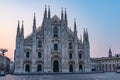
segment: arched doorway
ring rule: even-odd
[[[80,63],[79,67],[79,71],[82,72],[83,71],[83,67]]]
[[[39,64],[37,67],[37,72],[43,71],[42,70],[42,65]]]
[[[54,61],[53,64],[53,72],[59,72],[59,62],[58,61]]]
[[[30,65],[27,64],[25,67],[25,72],[30,72]]]
[[[69,72],[73,72],[73,65],[71,65],[73,64],[69,65]]]

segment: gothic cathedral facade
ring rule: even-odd
[[[60,18],[56,15],[55,14],[52,18],[51,15],[50,8],[47,10],[46,6],[45,8],[42,25],[40,27],[36,28],[36,18],[34,13],[33,26],[32,33],[24,39],[24,28],[23,21],[20,29],[20,24],[18,20],[18,24],[16,38],[16,47],[14,55],[15,64],[15,68],[14,73],[32,73],[51,72],[89,72],[91,71],[90,66],[90,51],[89,38],[87,29],[84,29],[83,34],[83,40],[78,38],[77,33],[76,21],[74,19],[74,28],[73,32],[68,26],[68,23],[66,9],[64,12],[62,9],[61,14],[61,18]]]

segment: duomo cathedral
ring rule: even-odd
[[[59,17],[56,15],[55,15],[51,17],[50,7],[49,6],[47,10],[46,6],[45,9],[42,23],[40,27],[37,27],[36,22],[36,18],[35,14],[34,14],[32,30],[31,34],[25,38],[24,37],[24,26],[23,21],[20,27],[20,22],[18,21],[17,31],[16,38],[16,46],[14,55],[15,63],[15,68],[14,73],[18,74],[21,73],[38,73],[47,72],[45,73],[54,72],[61,72],[65,73],[72,72],[89,72],[91,71],[90,64],[90,46],[88,33],[87,29],[84,29],[83,34],[83,38],[78,38],[77,31],[77,27],[75,19],[74,22],[74,30],[72,31],[68,26],[67,14],[66,10],[61,9],[61,17]]]

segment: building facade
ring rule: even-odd
[[[114,56],[112,56],[112,52],[110,48],[109,51],[109,53],[108,57],[96,58],[91,58],[91,61],[92,71],[98,71],[111,72],[115,72],[119,67],[120,69],[120,55],[118,54],[117,54]]]
[[[42,25],[40,27],[36,28],[36,18],[34,13],[33,26],[32,33],[24,39],[24,26],[22,21],[22,26],[20,29],[20,24],[18,20],[18,23],[16,39],[16,47],[14,56],[15,62],[15,68],[14,73],[30,73],[49,72],[89,72],[91,71],[90,66],[90,49],[88,33],[87,29],[84,30],[83,35],[83,40],[78,38],[77,31],[76,22],[74,19],[74,31],[73,31],[68,27],[68,23],[66,9],[64,12],[62,9],[61,14],[61,18],[60,18],[56,15],[55,14],[52,18],[51,15],[50,8],[46,9],[46,6],[45,8]]]
[[[1,53],[0,55],[0,72],[3,71],[4,71],[4,57]]]
[[[12,61],[10,61],[10,66],[9,73],[12,74],[14,73],[14,62]]]
[[[4,72],[9,73],[10,69],[9,71],[10,67],[10,59],[6,56],[4,56],[1,52],[0,55],[0,73],[2,71],[6,71]]]

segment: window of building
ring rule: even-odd
[[[73,65],[71,63],[69,66],[69,72],[73,72]]]
[[[79,59],[81,59],[82,58],[82,54],[80,53],[79,55]]]
[[[40,52],[38,52],[38,58],[42,58],[42,53]]]
[[[43,71],[42,70],[42,65],[39,64],[37,67],[37,72]]]
[[[54,46],[54,50],[58,50],[58,44],[55,43]]]
[[[41,48],[42,46],[42,41],[40,39],[38,42],[38,47]]]
[[[69,59],[72,59],[72,53],[69,53]]]
[[[69,49],[72,49],[72,43],[69,43]]]
[[[80,72],[83,71],[83,67],[81,63],[79,66],[79,70]]]
[[[26,58],[30,58],[30,52],[27,51],[26,54]]]
[[[25,71],[28,72],[30,72],[30,65],[27,64],[25,67]]]
[[[58,37],[58,27],[54,27],[53,31],[54,33],[54,37]]]

